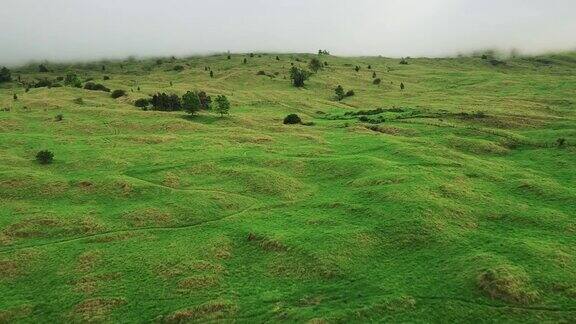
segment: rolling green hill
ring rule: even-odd
[[[46,64],[49,72],[39,73],[36,64],[12,69],[13,82],[0,83],[0,322],[185,322],[189,321],[284,322],[488,322],[576,322],[576,53],[566,53],[536,57],[521,57],[500,61],[471,57],[436,59],[409,59],[406,66],[391,58],[319,56],[328,65],[310,77],[304,89],[292,88],[289,75],[291,64],[305,68],[315,55],[242,55],[114,61],[72,64]],[[182,95],[188,90],[228,96],[233,108],[224,118],[208,110],[191,117],[184,112],[145,111],[134,106],[134,100],[159,92]],[[57,80],[70,72],[114,90],[125,89],[129,96],[112,99],[109,93],[65,86],[25,88],[21,85],[42,79]],[[35,161],[37,151],[52,150],[55,162],[43,166]],[[356,94],[338,102],[333,97],[337,84]],[[284,116],[296,112],[305,124],[283,125]],[[382,83],[373,85],[373,72]]]

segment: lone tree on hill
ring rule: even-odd
[[[222,118],[223,116],[224,115],[228,115],[229,113],[230,107],[230,103],[225,95],[218,95],[216,99],[216,106],[215,111],[221,115]]]
[[[372,75],[372,78],[376,78],[377,76],[375,70]]]
[[[38,67],[38,71],[41,73],[45,73],[49,72],[48,68],[43,64],[40,64]]]
[[[358,66],[356,66],[355,69],[356,72],[359,72],[360,71],[360,67]]]
[[[18,100],[18,97],[16,93],[14,93],[13,96],[13,100],[16,100],[14,101]]]
[[[321,61],[316,58],[312,58],[309,64],[309,68],[314,72],[316,72],[319,70],[323,68]]]
[[[338,101],[343,100],[345,96],[345,92],[342,86],[340,85],[338,85],[335,89],[335,94]]]
[[[279,56],[276,56],[276,60],[279,61],[280,61],[280,60]]]
[[[200,99],[197,93],[189,91],[187,93],[182,96],[182,108],[188,113],[192,115],[193,115],[199,111],[202,107]]]
[[[405,89],[405,86],[401,81],[400,85],[400,89],[403,90]]]
[[[245,58],[244,57],[243,64],[247,64],[247,59]]]
[[[0,70],[0,83],[6,82],[10,82],[12,79],[11,75],[11,71],[7,68],[6,67],[2,67]]]
[[[295,87],[304,87],[304,83],[309,77],[309,72],[298,68],[294,66],[293,66],[290,71],[290,77],[293,83],[294,88]]]
[[[213,78],[214,76],[214,74],[212,70],[210,70],[210,77]]]

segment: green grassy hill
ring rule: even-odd
[[[394,59],[371,57],[350,58],[320,56],[328,65],[310,78],[302,90],[290,86],[290,63],[304,67],[314,55],[244,55],[196,57],[158,62],[154,59],[47,65],[51,72],[39,73],[36,65],[12,69],[12,77],[24,83],[43,78],[54,79],[72,72],[110,88],[127,90],[128,96],[113,100],[109,93],[70,87],[32,88],[27,92],[17,81],[0,85],[0,322],[185,322],[189,321],[286,322],[463,322],[467,321],[576,322],[576,53],[569,53],[507,60],[502,63],[474,57],[438,59],[410,59],[407,66]],[[232,103],[231,115],[223,118],[207,110],[192,118],[183,112],[144,111],[132,105],[135,100],[159,92],[182,94],[189,90],[203,90],[213,97],[224,93]],[[39,150],[53,151],[54,163],[43,166],[34,160]],[[308,125],[282,125],[284,116],[296,112]],[[356,94],[339,102],[333,99],[337,84]],[[383,82],[373,85],[373,71]]]

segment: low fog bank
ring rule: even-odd
[[[125,58],[131,56],[140,57],[205,55],[224,52],[313,53],[320,49],[328,49],[332,54],[344,56],[427,57],[444,57],[471,53],[488,47],[506,55],[512,51],[530,55],[576,49],[576,20],[572,17],[576,9],[576,1],[564,0],[535,1],[529,0],[487,1],[463,0],[358,0],[353,2],[342,0],[327,1],[315,0],[214,0],[210,1],[184,0],[106,0],[92,1],[60,0],[43,1],[29,0],[3,0],[0,6],[0,65],[14,66],[33,61],[67,62]]]

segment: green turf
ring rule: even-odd
[[[113,89],[127,89],[129,96],[113,100],[107,93],[67,87],[25,89],[14,82],[0,87],[0,120],[0,322],[177,322],[181,321],[294,322],[576,322],[576,53],[565,53],[534,58],[511,58],[501,67],[479,58],[409,59],[410,65],[399,65],[399,60],[373,57],[351,58],[321,56],[330,65],[311,77],[304,89],[293,88],[287,78],[291,62],[304,67],[313,55],[260,55],[243,64],[244,55],[183,58],[157,65],[154,59],[78,64],[47,64],[52,72],[40,74],[33,65],[12,70],[22,80],[63,76],[70,70]],[[135,100],[159,91],[182,95],[189,90],[204,90],[210,95],[226,94],[232,103],[231,115],[223,118],[205,111],[192,118],[181,112],[142,111],[132,105]],[[55,153],[54,164],[40,165],[33,158],[43,148]],[[337,103],[332,90],[339,84],[357,94]],[[294,112],[312,126],[282,124],[283,117]],[[383,81],[380,85],[372,85],[372,71]],[[384,110],[370,114],[353,114],[378,108]],[[184,72],[171,71],[174,65],[184,65]],[[558,138],[566,138],[565,147],[555,145]],[[203,67],[214,70],[214,79]]]

